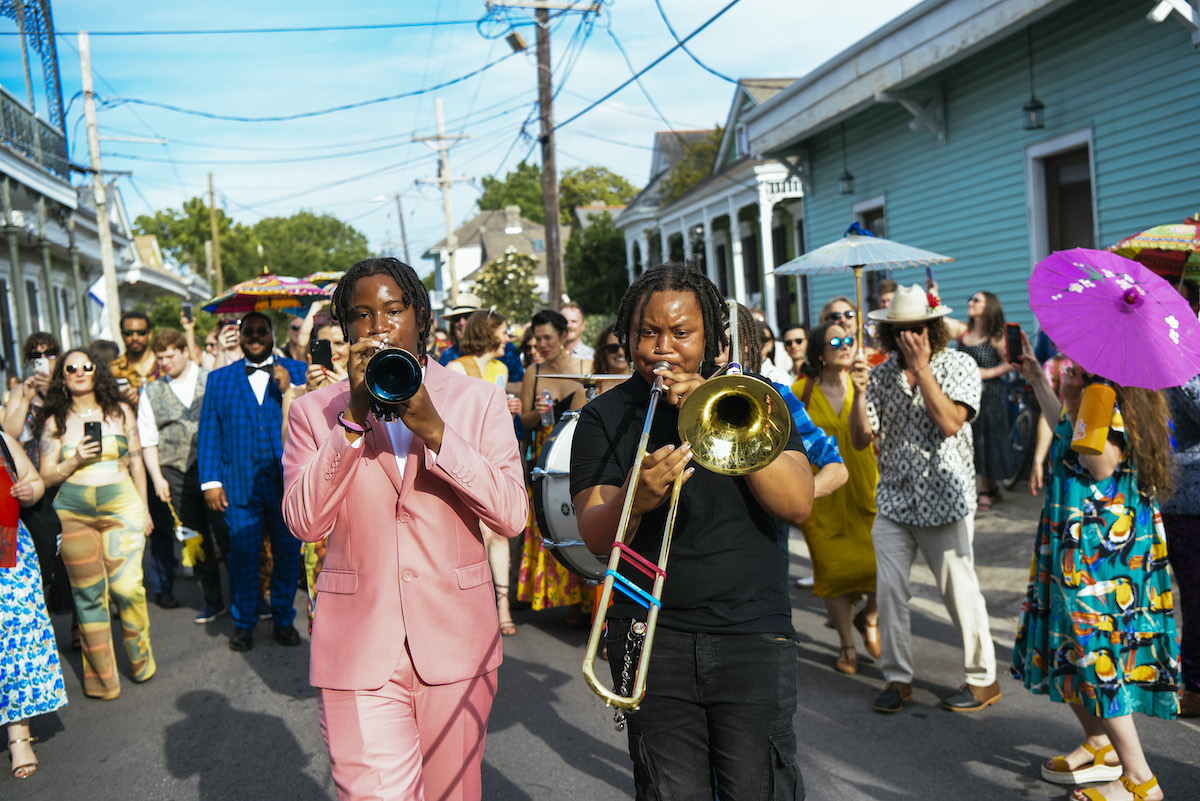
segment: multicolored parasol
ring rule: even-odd
[[[1200,215],[1193,215],[1180,224],[1169,224],[1156,226],[1124,239],[1106,249],[1142,263],[1159,275],[1177,282],[1190,273],[1194,276],[1200,272]]]
[[[855,221],[848,229],[844,237],[776,267],[772,272],[776,275],[809,275],[842,273],[852,270],[855,276],[858,312],[858,340],[862,342],[862,326],[863,314],[861,274],[863,270],[879,270],[929,265],[950,262],[953,258],[874,236]]]
[[[345,271],[337,271],[325,270],[312,273],[304,277],[304,279],[323,288],[328,288],[329,285],[336,285],[344,275]]]
[[[1186,300],[1166,281],[1144,265],[1107,251],[1079,248],[1053,253],[1037,264],[1028,282],[1030,305],[1043,330],[1062,352],[1088,371],[1123,385],[1155,390],[1181,385],[1200,373],[1200,325]]]
[[[215,298],[202,308],[211,313],[242,313],[275,309],[295,309],[329,297],[325,290],[313,283],[301,278],[264,273],[252,279],[238,283],[220,297]]]

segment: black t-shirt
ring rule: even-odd
[[[693,462],[697,472],[683,485],[666,573],[659,623],[667,628],[687,632],[724,633],[792,633],[791,606],[787,588],[787,555],[780,545],[779,528],[752,496],[744,478],[719,475]],[[571,495],[596,485],[623,485],[634,462],[649,403],[650,387],[637,372],[630,379],[593,400],[582,409],[572,442]],[[670,495],[661,506],[643,517],[630,545],[653,564],[658,561]],[[682,445],[677,430],[678,410],[664,402],[658,404],[647,447],[650,453],[667,444]],[[614,589],[613,618],[645,618],[645,610]],[[620,572],[649,592],[653,582],[623,560]],[[793,423],[787,448],[808,455]]]

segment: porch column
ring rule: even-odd
[[[10,290],[15,297],[17,316],[15,335],[16,345],[18,350],[32,331],[27,300],[27,295],[20,255],[19,236],[23,229],[14,224],[10,179],[6,176],[3,180],[0,196],[3,205],[4,221],[4,230],[9,248],[10,268]]]
[[[689,225],[686,218],[682,218],[680,224],[680,228],[683,240],[684,260],[687,261],[693,254],[690,239]]]
[[[762,261],[763,306],[768,324],[778,334],[775,278],[771,273],[775,265],[773,249],[772,223],[773,215],[773,204],[768,192],[768,185],[760,180],[758,184],[759,204],[759,215]]]
[[[664,263],[669,261],[669,242],[667,230],[662,221],[657,222],[660,242],[660,263]]]
[[[625,246],[627,262],[627,272],[629,284],[632,284],[635,278],[635,268],[634,247],[635,243],[634,239],[630,234],[625,237]]]
[[[643,272],[651,266],[649,252],[649,233],[648,229],[643,228],[640,233],[639,238],[639,243],[643,268]]]
[[[51,246],[46,234],[47,217],[46,202],[45,197],[39,197],[36,204],[36,214],[38,230],[38,239],[42,262],[43,279],[49,310],[50,327],[56,337],[62,338],[63,334],[59,319],[57,298],[52,279],[51,256]]]
[[[707,209],[704,209],[702,213],[703,232],[705,253],[705,269],[708,277],[716,286],[720,286],[720,282],[717,279],[717,267],[715,255],[715,245],[713,239],[713,231],[710,218]]]
[[[731,197],[728,202],[728,210],[730,222],[729,230],[731,258],[730,262],[733,275],[733,281],[734,299],[741,303],[745,303],[746,295],[742,250],[736,201]]]

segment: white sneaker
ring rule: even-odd
[[[796,586],[803,589],[808,589],[813,587],[814,583],[814,578],[811,576],[807,576],[796,579]]]

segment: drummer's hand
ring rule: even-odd
[[[673,371],[669,368],[661,368],[654,370],[655,375],[663,377],[664,388],[663,399],[669,404],[678,408],[682,406],[691,392],[697,388],[705,382],[704,377],[697,373],[688,373],[681,371]]]
[[[347,369],[350,386],[350,400],[346,412],[346,419],[359,425],[369,425],[370,406],[365,384],[365,372],[366,364],[378,349],[385,345],[381,340],[364,337],[350,346]]]
[[[668,445],[646,455],[643,461],[637,491],[630,515],[639,517],[660,506],[666,498],[676,477],[686,470],[684,482],[688,480],[694,472],[694,468],[688,467],[692,457],[691,445],[686,443],[680,447]]]

